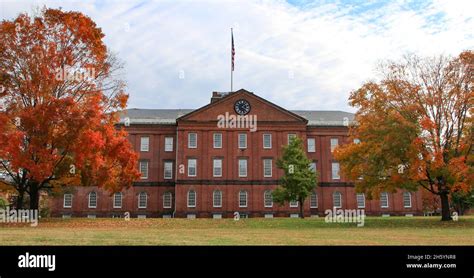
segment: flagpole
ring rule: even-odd
[[[233,90],[233,61],[234,63],[233,58],[234,60],[233,55],[233,28],[231,28],[231,66],[230,64],[231,68],[231,89],[230,91],[232,94]]]

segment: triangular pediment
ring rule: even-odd
[[[272,122],[272,123],[279,122],[285,123],[306,124],[307,120],[304,118],[250,92],[244,89],[241,89],[235,92],[230,93],[215,101],[177,119],[178,122],[211,122],[216,121],[223,116],[239,116],[235,109],[236,103],[241,100],[249,104],[250,108],[246,115],[251,116],[255,116],[256,114],[259,123]]]

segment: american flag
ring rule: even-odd
[[[231,29],[231,36],[232,40],[231,38],[232,44],[232,63],[231,67],[232,71],[234,71],[234,67],[235,53],[234,43],[233,36],[233,32]]]

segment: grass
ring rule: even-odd
[[[27,224],[0,224],[0,245],[474,245],[474,216],[463,216],[456,222],[441,222],[439,217],[366,217],[364,227],[357,227],[355,223],[326,223],[323,218],[294,219],[290,218],[260,219],[243,219],[236,221],[229,219],[132,219],[128,222],[123,219],[89,219],[83,218],[61,219],[42,219],[37,227],[32,227]]]

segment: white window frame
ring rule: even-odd
[[[310,163],[310,167],[309,167],[311,171],[312,169],[316,174],[317,170],[317,162],[314,161]],[[314,168],[313,166],[314,164]]]
[[[188,177],[196,177],[197,175],[197,159],[188,159]],[[194,174],[192,175],[190,174],[191,164],[194,164]],[[192,162],[194,163],[191,163]]]
[[[299,205],[299,201],[295,200],[291,200],[289,203],[289,207],[292,208],[297,208]]]
[[[165,137],[165,152],[173,152],[174,146],[174,138],[172,137]]]
[[[247,134],[245,133],[238,133],[238,148],[241,149],[247,149],[248,144],[247,143]],[[241,137],[244,138],[244,145],[241,145]]]
[[[272,149],[272,134],[270,133],[264,133],[263,136],[263,149]],[[269,137],[269,144],[267,147],[265,144],[265,137]]]
[[[214,190],[213,193],[213,207],[216,208],[221,208],[222,206],[222,191],[220,190]],[[218,202],[216,202],[216,197],[217,199]]]
[[[139,161],[139,171],[141,174],[140,180],[141,179],[148,179],[149,166],[149,162],[146,160],[143,160]],[[142,165],[146,165],[145,170],[146,168],[146,176],[144,172],[142,172]]]
[[[357,208],[365,208],[366,204],[366,200],[365,195],[364,193],[356,193],[356,198]]]
[[[141,136],[140,139],[140,151],[143,152],[148,152],[150,149],[150,137],[148,136]]]
[[[287,141],[289,146],[292,137],[296,138],[297,136],[297,134],[295,133],[289,133],[287,136]]]
[[[341,179],[340,172],[340,166],[339,162],[332,162],[331,165],[331,176],[332,180],[339,180]],[[337,168],[337,172],[335,172],[335,168]],[[334,166],[338,165],[337,166],[337,167]]]
[[[247,177],[248,175],[248,160],[246,159],[241,159],[243,158],[239,159],[238,160],[238,176],[241,177]],[[245,161],[245,168],[242,169],[245,169],[245,174],[242,174],[241,171],[241,161]]]
[[[64,193],[63,200],[63,208],[72,208],[73,198],[73,194],[67,193],[65,195]],[[68,206],[66,200],[67,200],[66,196],[70,197],[69,198],[69,200],[70,204]]]
[[[88,194],[88,208],[97,208],[97,206],[98,200],[97,202],[98,197],[96,192],[94,191],[93,191]],[[95,204],[93,206],[91,203],[91,197],[93,193],[95,197],[95,201],[94,199]]]
[[[115,194],[114,192],[113,199],[113,208],[122,208],[123,198],[123,194],[120,192],[116,192]],[[120,194],[120,204],[117,204],[117,196],[119,196]]]
[[[272,159],[263,159],[263,176],[266,177],[272,177],[272,172],[273,164]],[[270,164],[269,166],[269,168],[267,164],[268,160]],[[268,172],[265,170],[269,170],[269,174],[265,173]]]
[[[380,195],[380,207],[383,208],[389,208],[389,197],[388,192],[382,192]]]
[[[213,148],[217,149],[221,149],[223,144],[223,137],[222,133],[214,133],[213,136]],[[217,138],[220,138],[218,141]]]
[[[339,139],[337,138],[330,138],[330,149],[332,153],[339,144]]]
[[[318,208],[318,195],[316,191],[312,191],[310,197],[310,208]]]
[[[267,208],[272,208],[273,206],[273,200],[272,191],[270,190],[265,190],[264,193],[264,207]],[[267,201],[269,200],[269,204],[267,204]],[[269,199],[267,199],[268,197]]]
[[[238,196],[239,206],[240,208],[244,208],[248,207],[248,192],[245,190],[240,190]],[[246,196],[245,197],[243,200],[242,197],[242,196]],[[245,203],[244,205],[242,201],[246,202]]]
[[[316,142],[315,138],[307,138],[307,141],[308,153],[312,153],[316,152]],[[311,142],[313,143],[310,143]]]
[[[198,144],[198,138],[197,133],[193,132],[189,132],[191,133],[188,133],[188,148],[191,149],[196,149]],[[192,142],[191,137],[194,136],[195,137],[195,141],[194,143],[196,144],[192,145]]]
[[[148,199],[148,195],[147,193],[143,191],[138,194],[138,208],[141,209],[146,209],[147,207]],[[140,197],[145,196],[145,201],[144,199],[145,204],[143,206],[142,203],[142,198]]]
[[[164,179],[172,179],[173,177],[173,162],[171,161],[165,161],[164,164],[164,171],[163,175]],[[167,175],[167,172],[171,174],[169,175]],[[166,168],[169,167],[169,169]]]
[[[163,197],[163,208],[172,208],[172,201],[173,203],[172,197],[172,193],[170,192],[164,192]],[[167,204],[168,203],[170,204]]]
[[[187,195],[187,207],[190,208],[195,208],[197,203],[197,194],[195,190],[191,189],[192,190],[188,190]],[[193,194],[193,198],[192,199],[190,197],[191,193]],[[191,199],[193,201],[193,204],[190,203]]]
[[[411,192],[406,191],[406,192],[403,193],[403,204],[404,208],[412,208],[412,196]],[[407,207],[406,203],[407,199],[406,201],[406,196],[408,196],[409,205]]]
[[[333,201],[332,199],[333,203],[333,208],[342,208],[342,193],[338,191],[334,191],[336,192],[333,192]],[[338,203],[340,204],[337,204]]]
[[[223,169],[223,160],[220,158],[215,158],[217,159],[213,159],[213,177],[222,177]],[[216,174],[216,170],[219,169],[220,169],[220,174]],[[221,165],[219,166],[218,164],[216,167],[216,163],[219,164]],[[218,166],[220,167],[217,167]]]

